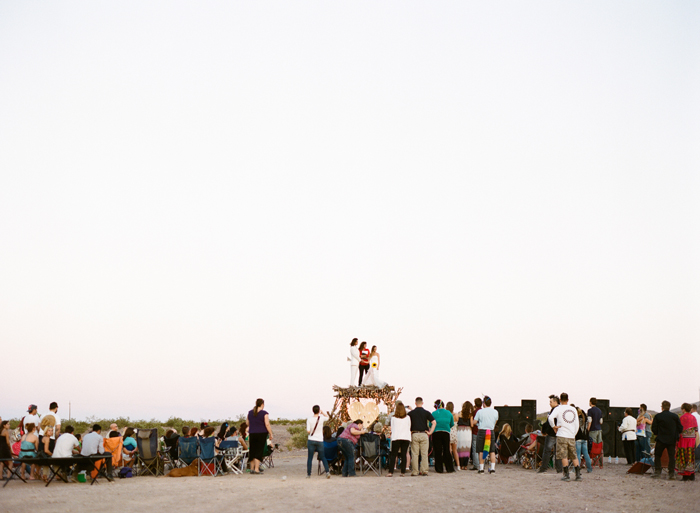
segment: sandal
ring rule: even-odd
[[[389,473],[385,476],[388,477],[393,477],[393,474],[391,473]]]

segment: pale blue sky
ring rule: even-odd
[[[262,396],[272,416],[303,417],[313,403],[332,406],[331,384],[347,382],[346,353],[352,337],[380,346],[383,377],[412,397],[460,402],[488,392],[499,405],[533,397],[541,410],[549,393],[567,391],[577,404],[596,394],[620,405],[697,400],[700,321],[700,175],[700,6],[695,2],[118,2],[0,2],[0,342],[10,360],[0,392],[4,417],[19,416],[28,403],[72,402],[74,415],[222,418],[246,411]],[[99,375],[110,367],[108,386]]]

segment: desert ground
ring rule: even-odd
[[[554,471],[542,475],[511,465],[498,465],[496,475],[480,475],[472,471],[462,471],[447,475],[434,473],[432,467],[428,477],[379,477],[369,474],[352,478],[333,477],[328,480],[316,473],[317,465],[314,460],[312,479],[305,479],[306,457],[304,450],[276,453],[275,467],[258,476],[248,474],[213,477],[138,477],[110,482],[99,480],[95,485],[55,482],[47,488],[39,481],[24,483],[14,480],[0,491],[0,512],[20,512],[29,508],[33,513],[153,511],[187,512],[244,511],[328,511],[351,510],[386,513],[393,511],[409,512],[454,511],[476,508],[497,511],[539,512],[566,511],[631,513],[635,512],[700,511],[700,481],[685,483],[679,481],[653,480],[648,476],[626,475],[627,465],[607,465],[588,474],[584,470],[582,482],[562,482]]]

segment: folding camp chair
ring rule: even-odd
[[[272,445],[266,442],[262,463],[261,461],[261,467],[264,466],[268,468],[274,468],[273,454],[275,450],[279,448],[279,444]]]
[[[110,452],[112,455],[112,465],[113,471],[117,469],[122,466],[123,439],[120,437],[115,437],[113,438],[108,438],[104,439],[104,448],[106,452]]]
[[[178,440],[178,462],[179,466],[188,467],[194,460],[198,459],[198,437],[180,437]]]
[[[359,442],[360,469],[363,475],[371,470],[375,472],[376,475],[381,476],[381,462],[380,439],[379,435],[372,433],[368,433],[361,436]]]
[[[593,443],[591,448],[590,455],[591,463],[592,467],[595,466],[599,466],[602,470],[603,466],[603,461],[604,457],[603,450],[603,443],[602,442],[598,443]]]
[[[221,461],[216,452],[216,438],[212,436],[212,437],[198,439],[199,449],[199,455],[198,476],[216,476],[223,473],[221,466]]]
[[[337,440],[333,440],[331,441],[324,441],[324,454],[329,466],[329,472],[332,474],[342,474],[342,465],[339,465],[341,453],[339,450]],[[320,475],[324,472],[324,468],[320,459],[318,459],[318,475]]]
[[[144,475],[149,474],[155,476],[164,475],[164,467],[162,458],[158,450],[158,428],[151,429],[138,429],[136,438],[138,451],[136,461],[137,475]]]
[[[234,440],[230,441],[224,441],[220,443],[219,448],[226,466],[229,471],[238,474],[242,474],[245,467],[245,462],[247,458],[248,451],[243,449],[239,442]]]
[[[179,437],[175,436],[176,437],[168,438],[162,437],[160,440],[160,450],[163,460],[164,466],[166,469],[169,465],[171,469],[178,467],[178,451],[177,446]]]

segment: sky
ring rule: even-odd
[[[42,413],[56,400],[64,417],[101,417],[223,419],[247,412],[261,396],[272,418],[308,416],[312,405],[332,408],[334,384],[347,385],[349,344],[355,336],[379,347],[382,379],[403,390],[401,398],[463,402],[488,393],[497,406],[534,398],[543,412],[548,394],[566,391],[577,405],[596,395],[620,406],[698,401],[700,348],[700,4],[696,2],[436,2],[226,1],[20,2],[0,0],[0,347],[4,355],[0,416],[19,417],[34,402]]]

